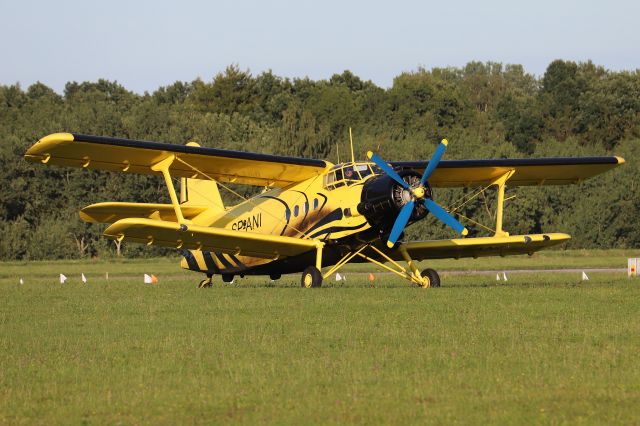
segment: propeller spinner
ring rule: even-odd
[[[393,247],[404,230],[416,206],[416,203],[422,203],[428,211],[457,232],[467,236],[468,230],[444,209],[430,198],[426,198],[427,192],[425,184],[437,167],[447,147],[448,141],[443,139],[428,164],[420,180],[419,185],[412,187],[387,163],[376,154],[370,151],[367,154],[368,158],[372,161],[390,177],[411,195],[411,199],[403,206],[396,219],[391,230],[387,243],[388,248]]]

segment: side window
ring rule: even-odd
[[[313,210],[317,210],[319,206],[319,202],[317,198],[316,197],[313,201]]]
[[[334,185],[333,185],[336,180],[336,177],[335,172],[332,172],[325,175],[325,188],[329,189],[327,190],[332,190],[334,187]]]
[[[294,217],[298,217],[299,213],[299,206],[297,205],[295,206],[294,207],[293,213]]]
[[[286,208],[285,213],[285,219],[288,223],[291,217],[291,212],[289,208]]]
[[[308,202],[305,201],[303,208],[303,213],[306,214],[307,214],[309,210],[309,206]]]

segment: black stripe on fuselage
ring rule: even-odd
[[[363,227],[368,223],[366,222],[356,226],[346,227],[332,227],[319,231],[318,232],[314,234],[309,236],[309,238],[316,238],[321,236],[324,235],[336,232],[339,232],[351,230],[355,230],[359,229]]]
[[[246,269],[246,267],[236,256],[232,254],[228,254],[228,255],[232,260],[232,261],[236,263],[237,267],[240,269]]]
[[[220,253],[213,253],[223,265],[229,269],[231,269],[235,268],[224,256],[224,254]]]
[[[282,236],[286,230],[286,229],[289,225],[290,220],[291,216],[291,210],[286,202],[276,197],[264,195],[261,195],[256,198],[263,198],[272,199],[277,201],[281,203],[285,206],[285,215],[286,223],[282,230],[280,234]]]
[[[196,260],[192,253],[188,250],[181,250],[182,257],[183,256],[186,260],[187,264],[190,270],[199,271],[200,269]]]
[[[214,272],[218,270],[218,268],[213,258],[211,253],[208,251],[202,251],[203,257],[204,260],[207,267],[207,270],[210,271]]]
[[[341,208],[338,208],[325,216],[313,226],[308,230],[306,231],[305,235],[308,235],[319,228],[328,224],[334,221],[343,219],[343,212]]]

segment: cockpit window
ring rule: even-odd
[[[345,185],[350,186],[363,181],[373,175],[379,174],[380,170],[373,163],[350,163],[346,164],[341,164],[334,166],[330,172],[325,175],[324,180],[324,185],[326,189],[331,190]]]

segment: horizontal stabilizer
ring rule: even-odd
[[[121,202],[104,202],[87,206],[80,211],[80,216],[83,221],[93,223],[113,223],[122,219],[129,218],[146,218],[171,222],[177,222],[174,207],[170,204],[131,203]],[[185,219],[190,219],[207,210],[208,206],[181,206],[181,210]]]
[[[233,254],[237,256],[246,256],[275,259],[300,254],[315,249],[317,244],[315,240],[261,234],[211,227],[192,225],[188,225],[184,232],[177,223],[149,219],[135,218],[119,220],[107,228],[104,233],[106,237],[122,241],[193,250],[203,250]]]

